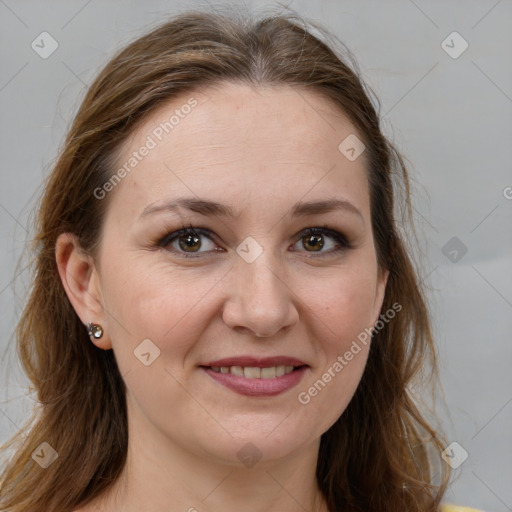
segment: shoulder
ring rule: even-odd
[[[476,509],[462,506],[457,506],[449,504],[444,504],[441,508],[440,512],[483,512]]]

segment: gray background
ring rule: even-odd
[[[512,300],[512,187],[512,119],[512,0],[450,1],[433,0],[355,1],[322,0],[315,3],[296,0],[287,4],[298,13],[323,24],[353,50],[365,79],[380,99],[386,132],[407,156],[414,181],[414,209],[423,251],[421,262],[422,275],[429,286],[446,403],[438,403],[438,411],[449,442],[456,440],[469,456],[457,470],[446,500],[498,512],[512,510],[512,371],[511,316]],[[16,266],[26,239],[30,236],[29,219],[44,176],[48,173],[68,125],[87,85],[114,50],[175,12],[205,4],[201,2],[150,1],[28,1],[0,0],[1,73],[0,84],[1,131],[0,148],[0,331],[0,441],[6,440],[28,417],[34,399],[26,396],[26,381],[19,370],[12,335],[29,278],[23,264]],[[43,30],[48,32],[60,45],[52,55],[43,60],[30,45]],[[470,46],[457,58],[450,57],[440,44],[456,30]],[[276,2],[244,2],[256,12]],[[445,43],[460,51],[461,42],[452,38]],[[456,246],[445,246],[452,237],[457,237]]]

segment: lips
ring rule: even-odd
[[[286,356],[277,356],[262,358],[250,356],[241,356],[237,357],[230,357],[217,360],[202,364],[199,366],[212,367],[214,366],[219,367],[229,367],[233,366],[250,367],[257,367],[262,368],[280,366],[292,366],[296,367],[303,366],[307,366],[305,362],[295,358]]]
[[[283,356],[261,358],[246,356],[248,357],[234,357],[215,360],[199,366],[202,370],[214,380],[237,393],[248,396],[273,396],[281,393],[295,386],[301,379],[309,366],[299,359]]]

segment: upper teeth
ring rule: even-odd
[[[291,373],[295,366],[286,366],[283,365],[279,366],[262,368],[258,367],[245,367],[237,366],[223,367],[211,366],[212,370],[222,373],[231,373],[232,375],[241,376],[251,379],[268,379],[282,376]]]

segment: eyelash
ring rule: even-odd
[[[314,258],[324,257],[342,252],[352,248],[352,246],[343,234],[333,229],[325,227],[311,227],[303,230],[298,234],[298,238],[296,243],[307,236],[328,236],[338,243],[338,247],[332,250],[317,253]],[[180,237],[184,235],[192,235],[196,236],[203,235],[215,243],[215,238],[210,230],[201,228],[196,228],[190,225],[174,232],[168,233],[158,240],[156,244],[159,247],[166,248],[173,242]],[[198,253],[187,253],[183,251],[175,251],[181,256],[187,258],[195,258],[204,257],[200,254],[208,254],[208,252]],[[314,253],[314,251],[304,251],[307,252]]]

